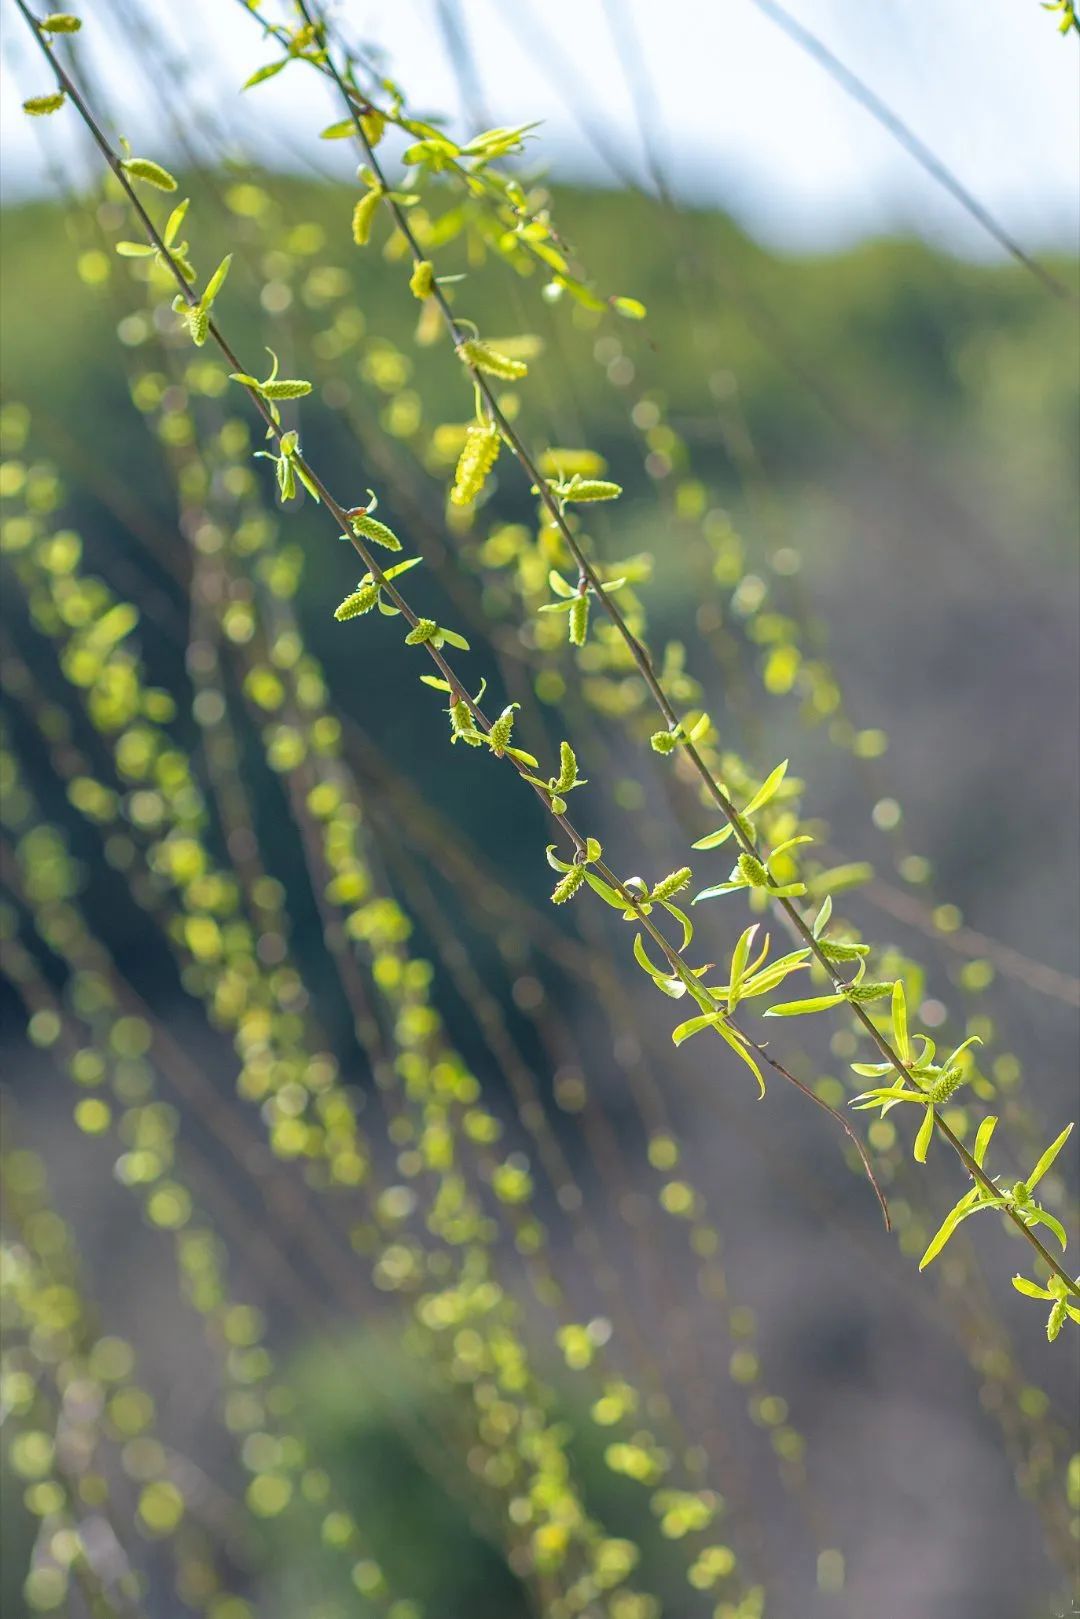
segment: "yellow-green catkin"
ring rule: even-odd
[[[439,627],[436,621],[422,617],[405,637],[405,644],[411,646],[426,644],[439,634]]]
[[[402,549],[401,542],[389,527],[366,513],[349,513],[350,521],[356,534],[371,540],[394,552]]]
[[[46,116],[58,110],[63,105],[66,98],[64,91],[60,91],[30,98],[23,102],[23,109],[29,116]]]
[[[356,202],[352,217],[352,237],[357,246],[363,246],[367,244],[377,209],[383,193],[381,187],[374,187]]]
[[[426,260],[421,260],[416,262],[409,282],[410,290],[417,299],[424,300],[432,296],[435,285],[434,269],[432,263]]]
[[[462,362],[473,369],[492,374],[506,380],[517,380],[527,375],[528,368],[525,362],[500,353],[479,339],[469,339],[459,344],[456,351]]]
[[[500,447],[500,435],[495,423],[489,422],[472,424],[467,430],[464,444],[457,465],[454,484],[449,498],[454,505],[464,506],[470,504],[478,497],[498,456]]]
[[[575,895],[582,886],[585,880],[585,871],[583,866],[575,865],[565,874],[552,892],[551,899],[554,904],[563,904]]]
[[[562,491],[563,498],[568,501],[577,502],[593,502],[617,499],[622,493],[622,486],[609,480],[579,478],[575,477]]]
[[[375,606],[378,596],[378,589],[374,584],[360,587],[343,600],[335,610],[334,617],[337,621],[342,622],[369,611]]]
[[[763,863],[753,855],[747,852],[742,852],[738,858],[738,868],[745,881],[751,886],[757,888],[766,888],[770,885],[768,873]]]

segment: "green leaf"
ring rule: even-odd
[[[730,824],[701,839],[694,842],[691,846],[694,850],[710,850],[719,846],[733,835],[734,828]]]
[[[290,58],[286,57],[265,65],[254,72],[244,83],[241,87],[241,91],[249,89],[277,75],[287,66]]]
[[[585,878],[590,887],[613,908],[622,912],[625,908],[625,901],[607,884],[594,873],[586,868],[585,873]]]
[[[903,981],[898,978],[893,985],[892,998],[892,1025],[895,1048],[905,1066],[911,1062],[911,1046],[909,1034],[906,997]]]
[[[844,996],[840,994],[831,994],[824,996],[778,1004],[767,1009],[763,1015],[767,1017],[788,1017],[808,1015],[826,1010],[843,1002]]]
[[[731,1048],[751,1070],[757,1081],[759,1089],[759,1099],[765,1096],[766,1090],[764,1079],[759,1066],[752,1056],[738,1033],[725,1023],[721,1022],[716,1025],[717,1031]]]
[[[916,1162],[925,1163],[929,1146],[933,1136],[935,1125],[934,1109],[927,1107],[914,1144],[914,1155]]]
[[[693,925],[687,915],[680,909],[668,900],[662,899],[658,902],[682,925],[682,940],[679,947],[680,951],[685,951],[692,939],[694,930]]]
[[[678,978],[664,970],[657,969],[651,961],[645,948],[642,934],[635,934],[633,952],[636,961],[663,993],[674,999],[682,998],[686,992],[686,987]]]
[[[729,979],[728,1011],[733,1012],[738,1004],[743,979],[749,958],[750,947],[760,924],[755,923],[746,929],[739,938],[731,959]]]
[[[200,301],[204,308],[208,308],[220,290],[229,272],[232,260],[232,255],[228,253],[223,259],[210,279]]]
[[[646,306],[638,300],[630,297],[622,296],[615,296],[610,300],[612,309],[625,318],[636,320],[643,320],[647,314]]]
[[[1019,1292],[1029,1297],[1037,1299],[1049,1299],[1053,1297],[1048,1290],[1020,1275],[1014,1275],[1012,1279],[1012,1285]]]
[[[860,885],[872,879],[874,874],[873,866],[865,862],[853,862],[816,874],[812,880],[811,890],[815,896],[838,893]]]
[[[761,995],[778,986],[787,976],[808,964],[809,950],[802,950],[788,954],[765,967],[760,971],[753,971],[743,984],[743,994],[748,997]]]
[[[1063,1226],[1059,1220],[1044,1209],[1037,1207],[1027,1207],[1022,1212],[1026,1224],[1031,1225],[1039,1224],[1048,1227],[1057,1238],[1063,1250],[1067,1247],[1067,1236]]]
[[[919,1271],[925,1269],[940,1253],[959,1224],[972,1214],[980,1212],[987,1205],[974,1202],[976,1192],[972,1191],[957,1203],[947,1215],[936,1233],[931,1239],[919,1262]]]
[[[685,1040],[707,1028],[718,1026],[719,1014],[715,1012],[694,1017],[683,1022],[672,1031],[672,1041],[677,1046],[681,1045]]]
[[[998,1122],[998,1117],[990,1115],[982,1120],[978,1129],[972,1153],[974,1160],[979,1167],[983,1167],[985,1156],[992,1136]]]
[[[762,785],[742,810],[743,815],[750,815],[770,801],[780,786],[787,772],[789,761],[786,759],[771,772]]]
[[[826,896],[813,923],[812,932],[815,940],[820,938],[832,915],[833,903],[831,894]]]
[[[1029,1190],[1033,1188],[1048,1171],[1071,1134],[1073,1127],[1071,1123],[1059,1135],[1041,1157],[1027,1180]]]
[[[170,213],[163,232],[163,239],[165,246],[171,248],[187,213],[190,205],[190,198],[184,198]]]
[[[354,121],[350,118],[329,125],[320,132],[319,138],[323,140],[335,140],[347,138],[356,135],[356,127]]]
[[[728,881],[700,891],[690,903],[696,904],[702,901],[738,890],[746,888],[747,884],[741,881]]]

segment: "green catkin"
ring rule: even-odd
[[[650,745],[653,750],[663,755],[668,755],[675,750],[678,740],[674,733],[669,730],[664,730],[652,734],[650,738]]]
[[[479,339],[470,339],[459,344],[456,351],[461,361],[472,369],[482,371],[507,380],[517,380],[527,375],[528,369],[526,362],[501,354]]]
[[[957,1065],[945,1070],[933,1083],[928,1089],[927,1094],[932,1104],[937,1107],[947,1101],[964,1082],[964,1073],[962,1068]]]
[[[424,300],[432,296],[435,283],[433,264],[428,260],[416,261],[409,283],[410,290],[415,298]]]
[[[503,711],[491,726],[488,737],[492,750],[497,756],[501,756],[510,742],[514,721],[514,704]]]
[[[768,873],[762,862],[755,856],[747,852],[742,852],[738,858],[738,868],[745,881],[751,886],[757,888],[766,888],[770,885]]]
[[[569,485],[564,486],[561,498],[568,502],[591,502],[617,499],[622,493],[622,486],[614,482],[597,479],[573,479]]]
[[[656,885],[652,892],[651,898],[655,900],[663,900],[669,898],[687,886],[691,879],[692,873],[691,868],[683,867],[667,876]]]
[[[818,940],[820,952],[830,961],[836,962],[859,959],[868,953],[868,946],[840,941]]]
[[[57,34],[72,34],[78,32],[82,25],[81,20],[75,15],[68,13],[55,13],[49,15],[42,20],[40,24],[42,31]]]
[[[578,784],[578,763],[573,750],[568,742],[564,740],[560,744],[560,773],[554,784],[554,792],[563,794],[569,791]]]
[[[462,740],[471,746],[479,746],[483,744],[484,737],[474,726],[471,712],[467,703],[462,699],[457,699],[451,704],[449,712],[451,721],[452,741]]]
[[[432,640],[438,633],[439,627],[436,621],[422,617],[405,637],[405,644],[409,646],[422,645]]]
[[[575,599],[571,607],[569,615],[569,640],[571,644],[579,647],[584,645],[586,641],[589,617],[589,604],[588,597],[582,594]]]
[[[371,540],[393,551],[400,551],[402,547],[400,541],[390,528],[366,513],[350,516],[350,522],[356,534]]]
[[[356,246],[365,246],[369,241],[372,225],[383,193],[380,187],[371,188],[356,204],[352,216],[352,235]]]
[[[62,107],[66,98],[65,92],[61,91],[34,97],[23,102],[23,110],[29,115],[34,117],[51,115]]]
[[[334,612],[334,617],[337,621],[342,622],[369,611],[374,607],[378,598],[378,587],[373,584],[360,587],[341,602]]]
[[[551,898],[552,903],[557,904],[564,903],[574,896],[582,886],[585,880],[585,871],[582,865],[573,865],[556,886],[552,893]]]
[[[140,158],[124,159],[121,166],[131,179],[140,180],[164,192],[173,192],[177,190],[177,180],[166,169],[152,160]]]
[[[275,379],[259,384],[259,391],[267,398],[273,400],[288,400],[304,397],[312,391],[312,383],[302,379]]]
[[[872,1002],[892,995],[893,984],[889,982],[872,982],[867,984],[851,986],[846,992],[848,999],[858,1003]]]
[[[488,476],[498,456],[501,443],[499,432],[494,422],[474,423],[467,429],[465,440],[457,465],[454,484],[449,497],[453,504],[461,506],[471,504],[481,492]]]
[[[199,306],[184,306],[180,312],[190,335],[195,345],[200,347],[205,344],[209,331],[209,311]]]

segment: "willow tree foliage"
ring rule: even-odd
[[[371,1612],[412,1619],[423,1605],[387,1568],[305,1434],[263,1314],[236,1294],[228,1256],[257,1248],[221,1163],[201,1163],[190,1114],[245,1174],[257,1148],[300,1179],[288,1218],[303,1264],[267,1261],[267,1285],[314,1322],[333,1303],[400,1294],[403,1337],[436,1386],[462,1394],[446,1434],[401,1418],[402,1444],[476,1516],[539,1613],[649,1619],[660,1612],[635,1539],[611,1532],[583,1483],[562,1404],[575,1389],[610,1475],[639,1491],[687,1600],[723,1619],[764,1613],[767,1590],[721,1522],[729,1486],[664,1389],[604,1251],[604,1235],[498,989],[467,945],[486,930],[528,972],[518,1006],[553,1069],[556,1107],[579,1123],[626,1223],[674,1233],[687,1248],[728,1365],[796,1498],[812,1503],[804,1442],[763,1373],[752,1312],[732,1299],[721,1261],[720,1219],[738,1241],[738,1213],[688,1178],[666,1095],[689,1042],[711,1045],[715,1086],[750,1083],[767,1114],[780,1080],[826,1111],[850,1166],[867,1179],[911,1266],[935,1276],[1053,1542],[1061,1546],[1063,1445],[975,1289],[969,1220],[994,1216],[998,1281],[1044,1311],[1050,1339],[1080,1320],[1080,1289],[1067,1267],[1062,1168],[1072,1125],[1046,1127],[986,1009],[920,1020],[928,979],[919,962],[864,935],[844,909],[873,871],[834,853],[789,759],[736,749],[689,666],[711,660],[801,707],[807,767],[821,740],[868,761],[886,738],[849,721],[842,679],[752,566],[746,541],[710,501],[660,397],[636,385],[621,334],[649,330],[642,301],[596,284],[529,173],[533,126],[497,127],[454,140],[304,0],[283,21],[250,3],[254,66],[243,95],[282,74],[320,76],[335,110],[320,139],[351,145],[357,175],[334,248],[394,266],[419,355],[453,367],[459,419],[431,420],[415,359],[365,322],[317,227],[290,218],[253,174],[185,181],[111,132],[73,14],[37,18],[15,0],[39,49],[43,83],[26,114],[81,129],[101,157],[101,195],[69,200],[81,274],[120,319],[120,364],[175,489],[176,542],[155,556],[187,600],[184,692],[155,682],[152,622],[131,579],[99,573],[66,517],[64,481],[22,405],[4,410],[4,559],[34,640],[53,649],[55,682],[15,646],[5,660],[13,717],[3,736],[5,971],[27,1011],[29,1037],[72,1082],[74,1119],[163,1241],[219,1365],[224,1425],[246,1483],[238,1511],[257,1528],[298,1515]],[[250,1616],[231,1552],[155,1428],[155,1407],[129,1344],[109,1332],[82,1289],[76,1236],[49,1207],[46,1168],[16,1142],[7,1153],[4,1402],[16,1431],[9,1457],[41,1530],[23,1595],[33,1611],[63,1610],[76,1588],[92,1614],[146,1612],[163,1563],[187,1607],[216,1619]],[[551,442],[529,376],[544,342],[528,321],[601,355],[613,387],[629,392],[660,535],[729,612],[665,645],[649,625],[650,556],[620,553],[620,485],[567,412]],[[393,761],[378,760],[385,791],[369,792],[363,751],[305,634],[295,600],[304,574],[343,641],[371,643],[383,703],[416,681],[445,728],[420,804],[395,788]],[[130,984],[95,913],[79,848],[114,873],[235,1068],[236,1107]],[[512,892],[439,814],[446,780],[482,798],[496,770],[544,814],[549,833],[517,848],[522,869],[552,867],[551,912]],[[293,825],[326,953],[351,1017],[346,1051],[326,1028],[243,760],[253,746]],[[575,1040],[542,974],[590,992],[644,1128],[641,1153],[617,1139],[582,1065],[552,1055]],[[357,487],[330,489],[318,398],[338,403],[359,447]],[[666,799],[683,839],[640,837],[639,875],[604,856],[615,809],[619,847],[634,846],[647,796]],[[387,803],[440,873],[441,891],[408,862],[388,872],[377,822]],[[592,1270],[594,1307],[559,1273],[552,1221],[567,1219]],[[508,335],[484,324],[488,278],[513,285],[525,328]],[[800,1030],[821,1021],[852,1074],[850,1086],[820,1075]],[[441,1011],[440,985],[461,996],[491,1061],[470,1058]],[[964,955],[956,907],[918,899],[929,933]],[[932,1209],[918,1175],[931,1153],[952,1169],[955,1202]],[[662,1025],[671,1061],[655,1073],[626,1035]],[[379,404],[375,425],[354,415],[342,377],[359,369]],[[239,350],[255,288],[273,347]],[[821,1589],[843,1586],[843,1555],[819,1539]],[[531,522],[494,516],[500,486],[528,499]],[[357,1105],[355,1056],[374,1082],[380,1116]],[[981,955],[963,966],[971,993],[985,994],[994,970]],[[222,258],[204,248],[218,203],[231,239]],[[329,543],[302,551],[290,535],[300,518]],[[928,894],[926,862],[906,856],[910,889]],[[883,833],[901,820],[892,796],[874,811]],[[637,972],[647,999],[626,994],[616,966]],[[163,110],[182,128],[182,96],[163,89]],[[262,1166],[260,1192],[273,1210],[276,1169]],[[876,1114],[865,1146],[848,1109]],[[512,1127],[491,1091],[513,1098]]]

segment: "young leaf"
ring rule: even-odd
[[[787,772],[789,761],[785,759],[782,763],[773,770],[742,811],[743,815],[749,815],[769,802],[779,788]]]
[[[677,1046],[681,1045],[685,1040],[708,1027],[717,1027],[719,1014],[715,1013],[710,1013],[691,1018],[678,1025],[672,1032],[672,1041]]]
[[[769,1008],[762,1014],[766,1017],[787,1017],[808,1015],[819,1012],[840,1004],[845,998],[840,994],[830,994],[824,996],[784,1003]]]
[[[935,1125],[935,1117],[933,1108],[928,1106],[925,1110],[924,1117],[919,1129],[914,1146],[914,1156],[917,1162],[925,1163],[929,1146],[933,1136]]]
[[[902,980],[898,979],[894,984],[892,994],[892,1025],[895,1049],[905,1066],[911,1062],[911,1047],[909,1035],[906,996]]]
[[[1073,1127],[1071,1123],[1059,1135],[1040,1158],[1027,1180],[1027,1184],[1029,1191],[1038,1183],[1049,1170],[1071,1134]]]
[[[717,1031],[731,1048],[750,1069],[757,1081],[759,1089],[759,1099],[764,1097],[766,1090],[764,1079],[759,1066],[748,1050],[743,1040],[731,1026],[721,1021],[716,1024]]]
[[[813,923],[812,931],[815,940],[820,938],[832,915],[833,903],[831,894],[826,896]]]
[[[991,1115],[983,1119],[979,1126],[972,1152],[973,1159],[979,1167],[983,1167],[986,1153],[992,1136],[998,1122],[998,1117]]]
[[[290,58],[285,57],[265,65],[254,72],[244,83],[241,87],[242,91],[256,86],[261,83],[266,81],[280,73],[288,64]]]
[[[611,907],[620,911],[625,910],[625,902],[618,893],[593,872],[585,868],[585,878],[590,887]]]
[[[1019,1292],[1029,1297],[1040,1299],[1048,1299],[1052,1297],[1049,1290],[1020,1275],[1014,1275],[1012,1279],[1012,1285]]]

